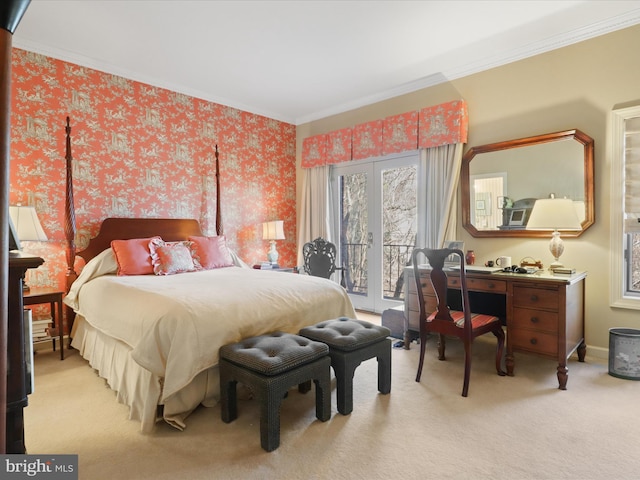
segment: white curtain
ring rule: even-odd
[[[318,237],[323,237],[331,242],[330,228],[329,223],[330,217],[329,166],[320,166],[322,167],[304,168],[303,173],[301,216],[299,223],[298,242],[297,248],[298,254],[297,265],[303,265],[302,250],[304,244]]]
[[[426,216],[425,229],[422,236],[417,242],[417,247],[442,248],[445,242],[456,240],[457,212],[457,192],[463,153],[463,144],[449,144],[421,150],[421,159],[426,185],[425,192]]]

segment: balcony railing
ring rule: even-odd
[[[383,297],[387,299],[404,300],[403,277],[403,270],[410,262],[411,253],[415,245],[397,244],[383,244],[382,254],[383,258],[382,271],[382,281]],[[357,243],[343,243],[341,248],[343,264],[346,268],[345,275],[348,292],[354,294],[366,294],[368,290],[367,265],[367,244]]]

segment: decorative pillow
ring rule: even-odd
[[[208,237],[200,236],[192,236],[188,237],[189,241],[193,242],[194,246],[194,257],[204,269],[211,269],[234,266],[234,263],[230,252],[226,245],[226,238],[223,235],[219,236]]]
[[[151,237],[147,238],[124,240],[113,240],[110,245],[115,255],[118,266],[118,275],[140,275],[153,274],[153,268],[149,245],[150,241],[154,239],[160,239],[160,237]]]
[[[188,241],[166,242],[158,238],[150,241],[149,246],[153,267],[153,272],[157,275],[170,275],[174,274],[194,271],[200,269],[200,265],[193,259],[191,250],[192,242]]]

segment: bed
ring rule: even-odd
[[[192,219],[153,219],[109,218],[104,220],[97,235],[84,250],[76,253],[74,244],[75,220],[71,174],[70,127],[67,119],[67,207],[65,215],[65,232],[67,236],[68,292],[63,301],[74,313],[71,343],[116,393],[118,401],[128,406],[130,418],[141,422],[141,430],[146,433],[152,432],[157,421],[164,421],[178,429],[185,429],[187,416],[200,405],[213,406],[219,401],[218,352],[220,346],[253,336],[275,331],[297,333],[302,327],[340,316],[356,316],[346,291],[337,283],[317,277],[250,268],[230,250],[225,266],[164,275],[144,274],[118,274],[122,266],[119,243],[161,236],[160,246],[177,245],[186,240],[203,241],[223,238],[219,208],[217,222],[217,237],[204,237],[198,222]],[[77,276],[73,266],[76,254],[87,262]]]

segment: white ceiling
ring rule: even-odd
[[[13,46],[290,123],[301,124],[517,60],[640,23],[640,1],[484,0],[458,1],[339,1],[97,0],[32,0],[13,38]]]

